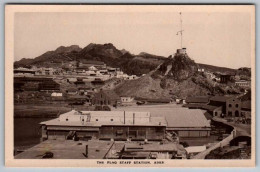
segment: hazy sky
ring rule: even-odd
[[[164,13],[144,13],[140,12],[132,13],[128,12],[124,13],[61,13],[15,13],[14,50],[15,60],[19,60],[22,58],[34,58],[48,51],[53,50],[60,46],[78,45],[83,48],[90,43],[96,43],[101,44],[108,43],[112,43],[119,49],[125,49],[134,54],[138,54],[141,52],[145,52],[157,55],[168,56],[176,52],[176,48],[180,48],[180,37],[175,34],[180,30],[179,13],[176,11]],[[187,48],[188,55],[198,63],[202,63],[235,68],[244,66],[251,67],[250,57],[251,53],[251,29],[250,22],[251,18],[249,13],[199,13],[182,13],[184,34],[183,37],[183,46]]]

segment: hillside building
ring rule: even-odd
[[[82,95],[88,95],[89,93],[93,93],[94,92],[92,87],[79,87],[78,90],[79,90],[79,94]]]
[[[129,80],[134,80],[140,78],[135,75],[131,75],[129,76],[128,76],[124,79]]]
[[[51,92],[60,91],[60,84],[59,84],[54,81],[50,81],[46,82],[43,82],[39,83],[39,91],[45,91],[49,92],[49,91]]]
[[[134,97],[122,96],[124,97],[119,97],[121,98],[121,102],[124,103],[130,103],[134,101]]]
[[[74,88],[70,88],[66,91],[68,95],[74,95],[78,94],[78,89]]]
[[[77,81],[73,83],[78,86],[82,86],[83,85],[84,87],[85,83],[82,78],[77,78]]]
[[[181,55],[187,54],[186,48],[181,48],[183,49],[177,49],[176,55],[177,54],[183,54]]]
[[[51,68],[46,68],[42,67],[44,68],[39,68],[36,70],[36,74],[34,75],[48,75],[46,76],[54,75],[55,71],[55,69]]]
[[[14,76],[34,76],[36,72],[35,70],[26,68],[20,68],[22,67],[15,69],[14,69],[13,73],[14,71]]]
[[[214,79],[218,82],[226,84],[227,83],[232,81],[232,78],[236,77],[235,76],[235,74],[229,73],[214,73],[215,77]]]
[[[243,80],[238,80],[240,81],[236,81],[235,84],[237,86],[248,88],[252,87],[251,86],[251,81]]]
[[[63,95],[63,93],[57,92],[53,92],[52,94],[51,92],[51,97],[62,97]]]
[[[104,85],[105,82],[100,78],[93,78],[95,79],[91,81],[92,84],[96,86]]]
[[[87,60],[81,60],[81,63],[80,61],[79,66],[84,66],[89,67],[94,66],[96,68],[106,68],[106,64],[105,63],[101,61]]]
[[[204,68],[198,68],[198,72],[204,72]]]
[[[97,71],[98,70],[95,66],[91,66],[87,68],[91,71]]]

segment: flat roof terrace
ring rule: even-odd
[[[54,154],[54,155],[52,159],[103,159],[113,144],[113,142],[109,141],[83,141],[63,140],[47,140],[43,142],[31,148],[30,148],[14,157],[16,159],[42,159],[42,155],[44,155],[46,151],[51,152]],[[85,157],[86,149],[86,145],[88,145],[88,157]]]
[[[171,104],[167,104],[165,105],[150,105],[152,106],[147,105],[139,106],[119,107],[117,109],[113,109],[113,110],[118,111],[126,110],[127,111],[137,111],[141,112],[143,111],[147,111],[151,113],[151,117],[163,117],[166,119],[167,123],[167,128],[206,128],[210,127],[210,123],[206,118],[204,114],[205,110],[195,109],[190,109],[179,106],[181,105]]]
[[[39,123],[44,125],[51,126],[67,126],[67,127],[71,126],[84,127],[82,126],[91,127],[112,126],[164,126],[168,125],[164,117],[156,116],[150,116],[150,112],[141,112],[119,111],[82,111],[80,112],[72,110],[72,111],[62,114],[61,114],[59,118],[54,119],[47,121],[46,121]]]

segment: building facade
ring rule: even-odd
[[[238,99],[234,97],[229,99],[226,102],[226,116],[229,117],[240,117],[241,115],[241,101]]]
[[[251,82],[249,81],[243,80],[239,80],[241,81],[236,81],[235,84],[236,86],[245,87],[251,87]]]
[[[73,133],[78,137],[83,140],[89,138],[93,139],[108,140],[160,140],[164,139],[165,135],[166,127],[167,123],[164,117],[152,117],[149,112],[137,112],[115,111],[81,111],[79,112],[74,110],[67,113],[60,115],[59,118],[47,121],[41,123],[42,127],[42,139],[67,139],[70,134]]]

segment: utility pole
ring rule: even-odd
[[[181,50],[182,48],[182,37],[184,29],[183,31],[182,26],[182,14],[180,11],[179,15],[180,13],[180,31],[178,31],[176,35],[179,35],[180,32],[181,42]]]

